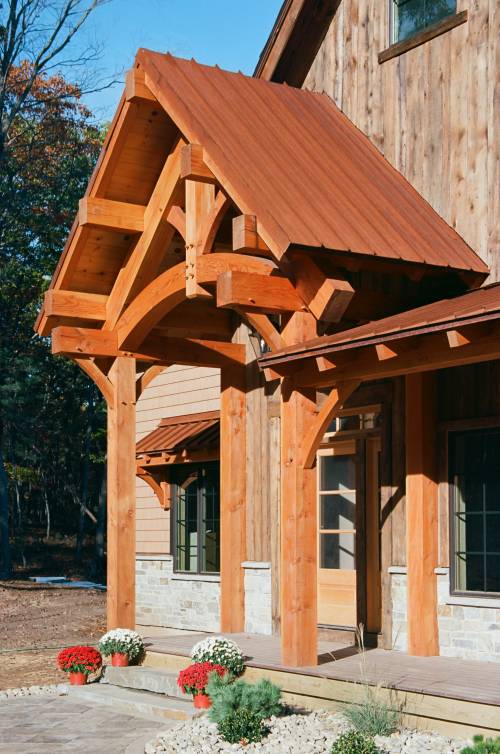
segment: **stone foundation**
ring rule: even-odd
[[[144,557],[136,556],[136,620],[138,624],[191,630],[195,631],[220,632],[220,579],[215,576],[193,576],[173,573],[173,556]]]
[[[247,561],[242,564],[244,572],[245,606],[245,630],[247,633],[272,635],[271,564],[267,562],[255,562]]]
[[[440,651],[441,656],[458,657],[464,659],[500,662],[500,600],[481,598],[460,597],[450,596],[449,570],[445,568],[437,568],[438,612],[438,620]],[[392,617],[393,621],[392,640],[394,649],[407,651],[406,568],[391,568]]]

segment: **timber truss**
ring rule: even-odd
[[[264,215],[252,214],[243,193],[210,159],[211,144],[200,144],[190,139],[189,116],[180,105],[173,114],[166,108],[159,78],[139,62],[127,75],[125,91],[37,322],[37,333],[52,337],[52,353],[73,358],[101,390],[108,406],[108,625],[134,625],[135,521],[135,403],[143,391],[162,370],[172,364],[200,365],[221,368],[221,629],[228,632],[244,630],[244,597],[242,564],[245,560],[245,481],[240,459],[245,458],[245,369],[248,359],[246,345],[238,341],[237,324],[243,320],[262,338],[271,354],[280,350],[420,303],[428,279],[433,278],[427,296],[436,296],[444,281],[462,291],[467,282],[485,275],[481,270],[460,274],[368,256],[362,260],[334,249],[315,249],[291,242],[286,250]],[[282,557],[281,578],[283,662],[290,665],[316,664],[316,578],[315,451],[334,412],[342,409],[361,380],[348,375],[336,383],[318,415],[314,380],[297,386],[292,370],[275,372],[271,365],[263,371],[267,380],[282,378]],[[145,469],[140,474],[153,489],[164,507],[169,507],[165,488]],[[323,362],[328,377],[336,365]],[[388,353],[376,352],[382,361]]]

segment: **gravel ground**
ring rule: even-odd
[[[35,686],[11,688],[0,691],[0,700],[5,699],[33,696],[62,696],[68,694],[68,688],[66,684],[59,684],[55,685]]]
[[[223,752],[245,752],[245,754],[329,754],[333,743],[349,727],[342,715],[323,712],[313,712],[309,714],[294,714],[277,718],[271,718],[268,722],[271,732],[262,742],[243,746],[239,744],[230,744],[221,740],[217,732],[217,726],[209,721],[206,716],[181,724],[162,734],[146,745],[146,754],[219,754]],[[383,754],[458,754],[467,743],[463,740],[449,738],[433,733],[404,729],[388,737],[376,737],[375,741]]]

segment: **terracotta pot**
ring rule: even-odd
[[[80,672],[69,672],[69,680],[71,685],[85,685],[87,682],[87,674]]]
[[[210,697],[203,693],[199,693],[194,695],[193,696],[194,707],[198,709],[206,709],[212,706],[212,702]]]
[[[126,667],[129,663],[129,659],[127,653],[118,652],[114,652],[111,657],[111,662],[112,666],[117,667]]]

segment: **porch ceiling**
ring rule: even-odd
[[[470,291],[459,297],[439,301],[331,335],[313,339],[265,355],[258,360],[262,369],[270,368],[284,374],[293,373],[295,381],[300,384],[330,385],[352,380],[362,380],[393,376],[500,358],[500,283]]]

